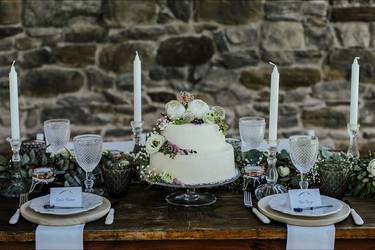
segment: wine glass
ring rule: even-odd
[[[100,162],[102,155],[102,147],[103,141],[101,135],[89,134],[77,136],[73,138],[74,148],[74,153],[76,160],[78,164],[86,173],[86,179],[84,183],[85,185],[85,192],[94,193],[98,193],[93,188],[94,184],[94,180],[92,172]]]
[[[46,139],[47,146],[52,155],[56,154],[66,146],[69,141],[70,137],[70,121],[66,119],[52,119],[44,122],[44,126],[43,126]]]
[[[243,117],[239,119],[239,123],[240,135],[242,142],[243,145],[245,149],[257,149],[263,141],[264,140],[265,128],[265,119],[261,117],[255,117],[249,116],[247,117]]]
[[[301,175],[301,179],[299,185],[301,189],[308,189],[308,181],[304,179],[304,174],[308,173],[315,163],[316,162],[319,150],[319,144],[317,136],[305,135],[298,135],[296,136],[292,136],[289,138],[290,146],[290,155],[293,165],[300,171]]]

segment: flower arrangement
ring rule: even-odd
[[[349,180],[349,190],[348,194],[352,196],[357,196],[365,198],[370,197],[375,197],[375,153],[369,153],[368,156],[358,160],[353,160],[353,164],[352,173]]]

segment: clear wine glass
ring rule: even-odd
[[[70,121],[66,119],[52,119],[44,122],[44,126],[43,126],[46,139],[47,146],[52,154],[52,155],[56,154],[66,146],[69,141],[70,137]]]
[[[290,155],[292,162],[296,168],[300,171],[301,175],[301,179],[299,183],[301,189],[308,189],[308,181],[304,179],[304,174],[308,173],[315,163],[317,159],[319,150],[319,144],[317,136],[305,135],[298,135],[296,136],[292,136],[289,138],[290,146]]]
[[[100,162],[102,155],[102,147],[103,141],[101,135],[87,134],[83,135],[77,136],[73,138],[74,148],[74,152],[75,158],[78,164],[86,173],[86,179],[84,183],[85,185],[85,192],[94,193],[98,193],[93,188],[94,184],[94,180],[92,172]]]
[[[260,146],[264,139],[265,129],[265,118],[259,117],[247,116],[249,117],[243,117],[239,119],[239,123],[240,135],[242,143],[243,151],[247,151],[249,150],[256,149]],[[259,174],[263,173],[263,167],[257,166],[256,162],[252,161],[245,169],[246,172],[253,173],[259,173]]]
[[[265,119],[261,117],[255,117],[249,116],[247,117],[243,117],[239,119],[239,123],[240,135],[242,142],[243,145],[245,149],[256,149],[260,146],[264,139],[265,129]]]

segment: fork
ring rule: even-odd
[[[268,224],[270,223],[270,219],[261,213],[257,208],[253,206],[251,193],[246,191],[244,193],[244,206],[247,208],[251,208],[254,215],[255,214],[258,218],[258,219],[262,221],[263,223]]]
[[[19,221],[20,215],[20,207],[25,203],[28,201],[28,193],[21,193],[20,196],[18,209],[16,211],[12,216],[9,221],[9,224],[15,224]]]

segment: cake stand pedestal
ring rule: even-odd
[[[195,207],[206,206],[211,205],[215,203],[217,199],[215,195],[207,192],[198,193],[195,189],[206,188],[211,188],[221,186],[232,183],[240,177],[240,172],[237,168],[236,173],[234,177],[221,182],[208,184],[186,185],[182,185],[163,183],[156,183],[145,180],[151,184],[165,187],[185,189],[184,191],[175,192],[169,195],[167,195],[165,199],[168,204],[179,206],[188,207]]]

